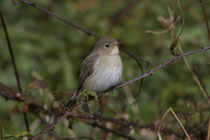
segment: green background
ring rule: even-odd
[[[47,104],[51,104],[48,93],[54,91],[66,91],[72,93],[77,89],[77,81],[82,62],[86,56],[90,53],[96,41],[94,37],[88,36],[82,32],[52,17],[46,15],[36,9],[18,2],[14,6],[10,0],[0,0],[0,7],[3,13],[9,34],[21,80],[22,87],[26,96],[34,95],[35,98]],[[164,61],[172,57],[169,50],[171,42],[171,35],[170,31],[163,34],[154,35],[146,33],[147,30],[158,31],[168,29],[156,20],[161,16],[169,19],[168,6],[174,13],[175,19],[180,18],[175,25],[175,30],[178,35],[182,26],[182,19],[177,5],[176,0],[164,1],[166,0],[146,0],[138,1],[134,0],[130,1],[110,0],[105,1],[91,0],[86,1],[78,0],[69,1],[49,0],[36,0],[35,2],[39,5],[74,23],[102,36],[110,36],[120,41],[124,42],[124,47],[139,59],[143,67],[145,72]],[[117,113],[114,115],[108,111],[104,115],[119,118],[125,115],[129,116],[128,120],[137,122],[143,124],[153,124],[160,120],[166,110],[171,106],[182,121],[185,126],[191,126],[205,122],[210,114],[208,110],[198,111],[191,116],[187,116],[188,120],[184,119],[183,114],[195,111],[195,106],[202,105],[207,103],[201,92],[195,82],[190,72],[185,65],[183,59],[179,59],[173,63],[155,72],[153,76],[145,78],[142,90],[139,94],[139,81],[132,84],[122,89],[115,90],[114,93],[109,95],[105,106],[114,110]],[[188,51],[209,45],[205,22],[199,1],[193,1],[188,0],[180,2],[185,16],[185,22],[184,31],[180,38],[179,43],[183,48],[184,51]],[[0,109],[3,134],[12,134],[26,130],[21,114],[12,112],[14,106],[18,106],[18,102],[7,101],[0,96]],[[15,78],[6,41],[2,27],[0,27],[0,82],[17,89]],[[210,92],[210,50],[204,52],[195,54],[187,57],[187,59],[197,75],[202,82],[207,92]],[[128,80],[142,73],[134,60],[122,52],[121,55],[124,67],[123,80]],[[75,134],[78,136],[88,136],[93,130],[95,139],[101,139],[101,133],[97,133],[98,129],[89,130],[90,126],[80,122],[75,122]],[[38,73],[46,82],[48,86],[47,91],[40,89],[27,89],[27,86],[34,78],[31,73]],[[167,118],[168,127],[180,132],[183,131],[170,113]],[[56,131],[59,136],[69,137],[64,126],[60,124],[56,127]],[[210,14],[210,2],[206,0],[204,4],[206,7],[208,17]],[[31,124],[36,119],[35,115],[29,113],[29,120]],[[139,130],[135,130],[133,136],[137,138],[141,137]],[[40,125],[32,134],[36,134],[44,126]],[[136,98],[136,106],[130,106],[129,99],[134,102]],[[113,135],[110,139],[121,139]],[[127,104],[125,108],[121,107],[123,103]],[[130,91],[125,94],[125,88]],[[144,60],[149,61],[149,66]],[[66,102],[69,98],[63,98]],[[82,127],[83,133],[79,132]],[[177,47],[174,51],[178,52]],[[94,106],[98,106],[97,102]]]

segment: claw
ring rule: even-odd
[[[95,97],[94,98],[94,100],[98,100],[98,96],[96,92],[93,91],[83,90],[80,94],[79,96],[83,95],[86,99],[87,100],[89,100],[89,96]]]

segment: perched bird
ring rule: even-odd
[[[100,37],[98,41],[97,41],[93,50],[85,59],[83,62],[82,67],[80,73],[78,84],[78,88],[70,100],[67,104],[66,107],[68,107],[72,104],[76,102],[76,99],[80,92],[84,90],[93,91],[99,95],[100,95],[112,87],[113,87],[119,84],[121,79],[123,68],[122,62],[119,53],[119,49],[118,47],[120,43],[116,40],[110,37]]]

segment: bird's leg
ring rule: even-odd
[[[84,91],[80,92],[79,96],[83,95],[86,99],[87,100],[91,99],[88,97],[90,96],[94,97],[94,100],[98,100],[98,96],[96,92],[87,90],[82,90]]]

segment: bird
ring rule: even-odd
[[[105,36],[103,36],[98,39],[92,51],[85,59],[82,64],[82,65],[76,91],[69,101],[66,105],[66,107],[71,107],[73,103],[74,105],[80,92],[86,90],[95,92],[98,95],[96,96],[101,95],[109,89],[116,86],[120,83],[123,71],[123,66],[121,58],[119,54],[119,45],[123,42],[119,42],[113,38]]]

